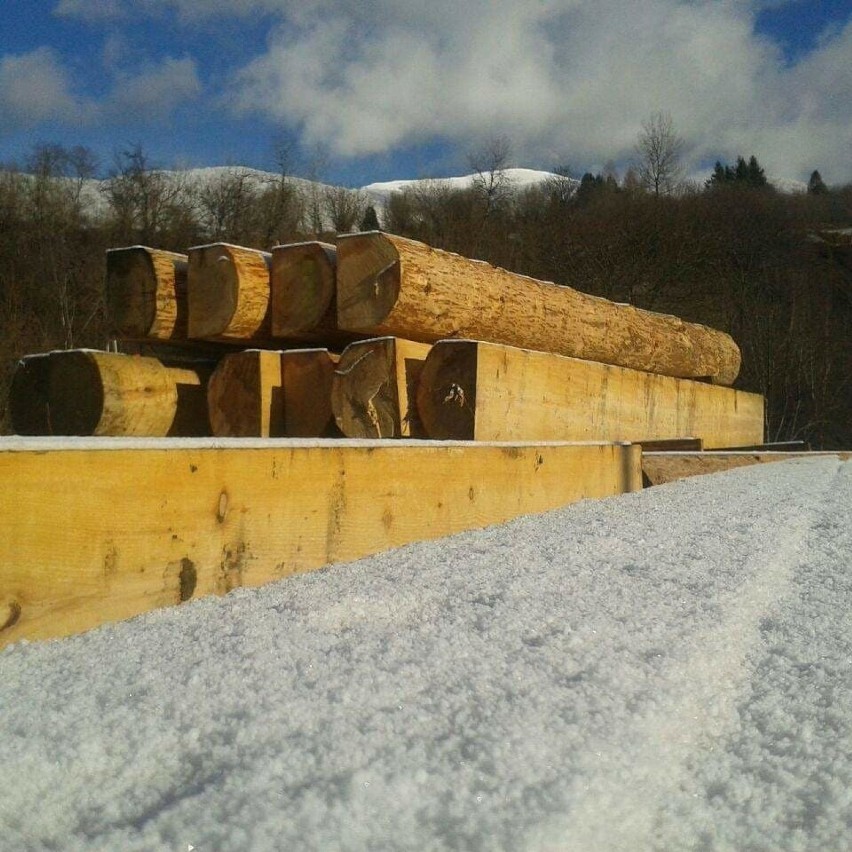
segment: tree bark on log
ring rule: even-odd
[[[249,340],[269,337],[270,267],[271,257],[269,253],[222,243],[193,247],[188,252],[188,337],[198,339],[213,338]]]
[[[281,357],[282,382],[284,389],[284,432],[287,437],[335,437],[340,435],[332,411],[331,400],[334,372],[340,358],[324,349],[286,350]]]
[[[204,376],[197,370],[163,366],[157,359],[88,350],[66,350],[23,359],[15,373],[10,400],[14,429],[21,434],[44,434],[78,436],[134,436],[139,437],[200,436],[209,434],[204,393]]]
[[[701,439],[704,447],[759,443],[763,439],[764,401],[762,396],[704,383],[544,353],[473,341],[445,340],[433,345],[421,373],[417,399],[420,416],[427,434],[432,438],[487,441],[657,441],[690,437]]]
[[[110,249],[106,253],[106,288],[105,297],[108,322],[113,333],[120,337],[170,340],[186,338],[187,332],[187,278],[188,260],[186,255],[142,246]]]
[[[425,359],[430,349],[430,345],[391,337],[384,337],[350,344],[342,354],[334,376],[331,399],[332,407],[338,427],[348,438],[425,437],[416,406],[416,388]]]
[[[682,378],[706,379],[721,385],[732,385],[740,369],[740,350],[730,336],[725,333],[672,316],[646,311],[510,272],[401,237],[374,232],[339,237],[337,285],[338,327],[352,332],[396,335],[407,339],[430,342],[445,338],[467,338],[511,345]]]

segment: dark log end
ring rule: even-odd
[[[459,341],[445,340],[435,344],[426,359],[419,381],[417,395],[417,407],[424,429],[429,437],[437,439],[471,440],[475,438],[476,386],[477,370],[477,344],[472,341]]]
[[[399,296],[401,279],[401,269],[399,255],[391,240],[379,231],[341,237],[338,244],[337,299],[337,319],[339,328],[352,331],[367,330],[381,325],[393,308]]]
[[[275,247],[272,253],[270,280],[271,288],[272,334],[277,337],[286,337],[314,329],[319,326],[330,312],[334,313],[336,250],[334,246],[319,242],[309,242]]]

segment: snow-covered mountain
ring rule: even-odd
[[[407,180],[399,180],[371,183],[361,188],[362,192],[369,196],[373,203],[384,203],[393,192],[398,192],[408,189],[415,189],[436,185],[444,186],[453,189],[467,189],[474,185],[479,175],[474,174],[443,178],[430,178]],[[550,180],[565,180],[560,176],[552,172],[523,168],[509,168],[502,171],[502,176],[513,189],[523,189]],[[573,185],[580,182],[569,178]]]

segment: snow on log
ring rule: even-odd
[[[110,330],[119,337],[136,338],[150,338],[166,340],[185,338],[187,333],[187,275],[188,261],[186,255],[142,246],[111,249],[106,252],[105,304]]]
[[[18,365],[12,385],[9,402],[14,430],[20,434],[86,436],[135,436],[139,437],[200,436],[209,434],[204,391],[204,374],[200,370],[164,366],[158,359],[87,350],[66,350],[24,358]]]
[[[682,438],[701,438],[704,447],[759,443],[763,439],[764,403],[762,396],[704,383],[495,344],[460,340],[444,340],[433,345],[421,373],[417,399],[419,413],[427,434],[432,438],[466,440],[620,440],[636,442]]]
[[[740,369],[740,350],[729,335],[706,326],[612,302],[565,287],[532,279],[401,237],[375,232],[341,236],[338,241],[337,302],[339,328],[354,332],[396,336],[430,343],[443,338],[470,338],[538,350],[677,377],[708,379],[723,386],[732,384]]]
[[[217,243],[188,249],[188,337],[193,338],[220,338],[236,340],[250,340],[254,338],[268,336],[268,318],[270,294],[270,282],[269,269],[271,258],[269,253],[222,243]]]
[[[346,437],[359,438],[426,437],[416,410],[416,386],[430,345],[391,337],[384,337],[350,344],[343,352],[334,375],[331,403],[337,425]]]

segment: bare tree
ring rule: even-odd
[[[197,201],[202,225],[208,238],[215,240],[225,239],[234,242],[245,241],[253,230],[253,213],[255,209],[258,194],[250,172],[243,168],[233,168],[198,188]]]
[[[367,200],[365,195],[359,191],[338,186],[325,186],[323,194],[323,208],[332,229],[338,234],[351,232],[363,217],[367,206]]]
[[[483,146],[469,155],[469,164],[474,172],[473,186],[484,198],[486,203],[485,210],[486,217],[505,200],[509,193],[509,181],[506,173],[511,155],[511,143],[507,137],[502,135],[490,138]]]
[[[676,133],[670,112],[657,112],[644,122],[637,143],[636,151],[639,179],[644,187],[655,195],[670,194],[676,189],[683,176],[681,156],[685,141]]]

